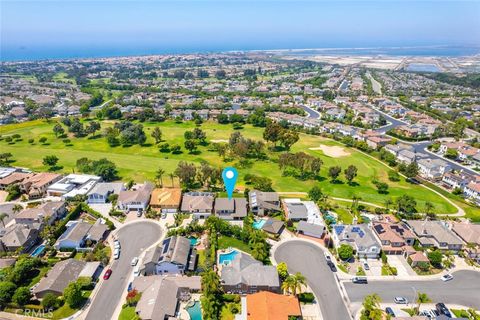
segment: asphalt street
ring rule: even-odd
[[[128,285],[128,279],[133,271],[133,267],[131,265],[131,261],[135,256],[139,256],[141,253],[160,239],[162,231],[160,226],[153,222],[143,221],[127,225],[118,230],[117,235],[121,245],[121,253],[120,258],[111,265],[112,273],[110,279],[104,281],[93,300],[87,315],[85,319],[92,320],[111,320],[117,306],[121,302],[120,300]]]
[[[351,319],[338,288],[334,274],[327,265],[322,249],[314,244],[299,240],[282,243],[275,251],[274,256],[277,263],[284,262],[286,263],[290,272],[300,272],[306,277],[308,284],[314,292],[317,298],[324,319]]]
[[[320,117],[319,113],[309,107],[302,105],[300,106],[308,113],[308,117],[312,119],[318,119]]]
[[[457,304],[477,309],[480,309],[480,272],[470,271],[466,270],[453,273],[454,279],[445,283],[439,279],[435,280],[397,281],[393,280],[385,281],[371,281],[367,284],[354,284],[351,282],[343,282],[351,303],[361,303],[366,295],[377,293],[385,303],[392,303],[395,296],[402,296],[411,301],[415,301],[416,292],[426,293],[433,303],[443,302],[447,304]]]

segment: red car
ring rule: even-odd
[[[112,270],[110,269],[108,269],[105,273],[103,277],[104,280],[108,280],[110,277],[112,273]]]

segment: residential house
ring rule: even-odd
[[[242,312],[236,315],[235,320],[280,320],[301,319],[302,313],[297,297],[290,295],[285,295],[264,291],[246,295],[246,297],[242,299]]]
[[[34,285],[32,292],[36,298],[42,299],[48,292],[57,296],[61,296],[68,284],[77,280],[82,275],[97,275],[101,265],[97,262],[86,262],[71,258],[71,259],[64,260],[56,263],[53,267],[40,281],[35,287]],[[82,272],[87,269],[90,272]],[[92,272],[89,270],[96,269]]]
[[[37,199],[43,197],[46,193],[49,186],[58,181],[63,177],[59,174],[47,172],[43,172],[41,173],[37,173],[32,176],[25,179],[20,183],[20,188],[23,193],[27,194],[29,199]]]
[[[217,198],[215,201],[215,206],[214,211],[215,215],[223,219],[228,220],[243,220],[247,215],[247,202],[245,198],[234,198],[230,199],[226,198]]]
[[[192,213],[195,218],[202,219],[206,218],[211,215],[212,211],[213,211],[214,195],[213,193],[203,192],[190,192],[184,194],[182,199],[181,210],[183,212]]]
[[[373,222],[373,230],[380,241],[382,245],[382,251],[386,254],[393,254],[397,255],[402,254],[406,251],[410,252],[415,251],[412,247],[416,238],[412,231],[407,227],[400,223],[382,222]]]
[[[299,234],[316,238],[321,238],[325,235],[326,229],[325,231],[325,226],[321,224],[316,224],[302,220],[298,223],[298,224],[296,229],[298,234]]]
[[[278,193],[272,192],[266,192],[255,190],[249,191],[249,200],[250,210],[255,214],[262,216],[269,212],[275,211],[277,212],[281,211],[280,203],[280,199]]]
[[[136,305],[135,310],[136,314],[143,320],[155,320],[176,319],[179,312],[180,302],[185,302],[189,300],[192,292],[199,292],[201,289],[201,276],[195,276],[190,277],[184,276],[167,276],[155,275],[157,276],[140,277],[136,277],[131,286],[140,293],[141,297]]]
[[[419,175],[426,179],[436,181],[441,180],[444,174],[451,171],[451,167],[448,162],[444,161],[445,160],[438,159],[424,158],[426,159],[421,159],[417,162],[419,170]]]
[[[120,191],[119,196],[117,202],[117,208],[126,212],[131,211],[139,211],[141,212],[146,211],[150,202],[150,199],[153,188],[153,185],[147,182],[144,183],[144,184],[131,189],[131,190]]]
[[[147,250],[140,271],[142,275],[165,274],[183,274],[186,270],[193,271],[195,268],[197,255],[195,251],[192,247],[189,239],[181,236],[174,236],[164,239],[161,245]]]
[[[23,172],[19,172],[15,171],[17,172],[13,172],[2,178],[0,178],[0,190],[4,190],[10,185],[20,184],[22,181],[31,177],[35,175],[32,173]]]
[[[39,241],[39,235],[40,223],[34,223],[32,224],[14,224],[6,228],[1,232],[0,237],[0,251],[10,252],[14,252],[18,250],[22,253],[27,252]]]
[[[238,252],[229,264],[221,266],[221,284],[225,292],[228,293],[242,294],[255,293],[261,291],[267,291],[280,293],[280,283],[277,270],[274,266],[267,266],[256,260],[251,256],[243,252]]]
[[[66,203],[63,201],[53,201],[51,202],[46,202],[41,204],[36,207],[24,209],[13,217],[9,224],[27,224],[38,223],[42,225],[46,224],[49,225],[53,224],[54,221],[59,219],[65,215],[66,211]]]
[[[150,203],[150,207],[154,209],[158,210],[163,213],[175,213],[179,210],[182,196],[182,192],[180,188],[155,188],[152,192]]]
[[[391,141],[391,139],[387,137],[377,136],[371,136],[366,139],[366,142],[369,147],[373,149],[377,149],[386,145]]]
[[[461,173],[452,172],[448,172],[443,176],[442,181],[444,185],[451,189],[455,189],[457,188],[462,190],[466,189],[465,188],[469,183],[477,180],[476,177],[468,173],[460,172]]]
[[[367,224],[361,224],[357,225],[334,225],[333,230],[332,237],[337,248],[342,244],[348,244],[353,248],[358,257],[364,258],[378,258],[381,250],[381,243],[378,241],[373,232]]]
[[[445,222],[441,221],[413,220],[408,220],[407,223],[418,239],[420,243],[423,247],[434,247],[440,249],[447,250],[458,251],[462,249],[463,244],[462,240],[451,231],[447,226]]]
[[[412,267],[416,267],[417,266],[421,263],[430,264],[430,262],[427,256],[421,251],[416,251],[410,254],[407,254],[407,252],[405,252],[405,256]]]
[[[107,203],[109,196],[113,194],[118,195],[120,192],[125,190],[125,187],[123,183],[119,182],[115,183],[98,183],[88,192],[87,197],[87,203],[91,204],[98,203]]]
[[[466,223],[453,223],[452,230],[455,234],[459,236],[467,245],[465,248],[466,253],[470,258],[475,260],[480,264],[480,224]]]
[[[64,249],[75,249],[80,250],[85,247],[87,240],[91,241],[93,243],[97,243],[105,239],[108,229],[107,224],[103,224],[101,219],[99,219],[93,224],[77,220],[75,221],[69,221],[66,226],[67,228],[63,234],[58,238],[54,246],[57,250]]]
[[[285,227],[284,222],[280,220],[272,218],[268,218],[265,222],[262,227],[262,230],[270,234],[277,235],[281,234]]]
[[[65,177],[51,185],[47,189],[47,195],[50,196],[62,197],[62,199],[74,198],[75,196],[79,196],[86,195],[95,185],[95,184],[101,180],[101,177],[92,175],[76,174],[70,174]]]
[[[464,188],[464,192],[465,196],[469,198],[478,204],[480,204],[480,182],[471,182]]]

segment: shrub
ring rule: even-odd
[[[313,303],[315,299],[314,294],[310,292],[305,292],[307,293],[300,293],[298,296],[299,301],[302,303]]]
[[[338,253],[339,257],[343,260],[348,260],[352,258],[353,256],[353,248],[350,246],[346,244],[341,244],[339,248],[338,249]]]

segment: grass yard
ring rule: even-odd
[[[139,319],[138,315],[135,312],[135,307],[126,307],[122,309],[120,314],[118,320],[132,320]]]
[[[181,145],[183,150],[185,130],[192,130],[195,126],[193,122],[176,123],[172,120],[161,123],[143,123],[148,140],[144,146],[137,145],[129,147],[110,147],[104,138],[99,136],[93,139],[89,137],[78,138],[70,137],[72,146],[66,146],[60,138],[56,138],[52,130],[55,122],[35,121],[0,126],[0,135],[3,137],[17,133],[21,135],[21,141],[9,144],[5,141],[0,141],[1,152],[11,152],[15,161],[13,165],[26,167],[36,170],[48,170],[42,163],[43,157],[54,154],[60,158],[58,165],[62,167],[61,171],[69,173],[75,169],[76,160],[82,157],[93,159],[107,158],[115,163],[123,180],[132,179],[136,181],[154,180],[155,171],[161,166],[167,174],[174,171],[179,161],[183,160],[198,163],[205,161],[212,165],[221,167],[238,165],[237,161],[225,162],[208,146],[199,146],[199,154],[190,154],[184,150],[183,154],[160,153],[151,136],[151,131],[157,126],[162,130],[164,142]],[[413,195],[417,201],[419,209],[423,208],[426,200],[434,204],[436,213],[448,214],[457,212],[454,207],[436,194],[420,186],[410,184],[404,181],[390,182],[387,175],[389,168],[385,165],[358,151],[350,148],[344,148],[350,155],[337,158],[325,155],[321,150],[310,150],[310,148],[317,148],[321,145],[345,147],[341,144],[332,140],[313,135],[301,134],[300,139],[292,148],[293,153],[302,151],[320,158],[324,163],[320,172],[321,178],[317,181],[312,180],[302,181],[295,178],[282,176],[277,164],[271,160],[260,161],[254,160],[249,168],[239,168],[239,180],[237,184],[241,187],[246,187],[242,177],[247,173],[268,177],[273,180],[273,186],[276,191],[297,192],[306,192],[315,185],[319,185],[324,192],[332,196],[351,199],[355,195],[364,201],[382,205],[388,197],[394,199],[404,194]],[[328,167],[338,165],[344,169],[349,165],[355,165],[358,169],[357,183],[354,187],[344,183],[331,183],[327,177]],[[234,130],[231,125],[223,125],[213,122],[206,122],[200,127],[206,132],[208,141],[227,139]],[[246,137],[258,140],[262,139],[263,129],[245,125],[241,132]],[[389,194],[383,195],[378,193],[372,181],[372,176],[389,184]],[[103,121],[102,128],[113,125],[113,121]],[[269,151],[270,160],[278,157],[278,153]],[[45,144],[39,144],[38,139],[45,136],[48,140]],[[164,184],[168,187],[171,183],[170,179],[164,179]],[[33,144],[27,143],[30,138],[36,139]]]
[[[247,253],[251,253],[251,250],[249,246],[240,240],[239,240],[235,238],[224,236],[220,236],[218,240],[218,243],[219,249],[226,249],[230,247],[236,248]]]

